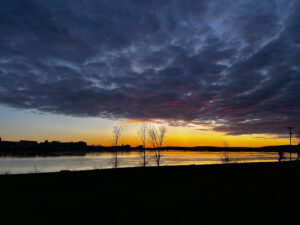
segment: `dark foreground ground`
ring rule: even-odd
[[[298,225],[300,206],[300,199],[299,195],[300,185],[300,162],[285,162],[283,163],[267,163],[197,166],[190,166],[151,168],[136,168],[90,171],[76,172],[66,172],[42,174],[16,175],[0,175],[0,224],[38,224],[42,225],[53,224],[125,224],[125,222],[143,224],[235,224],[280,222],[285,225],[294,219]]]

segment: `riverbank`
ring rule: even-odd
[[[89,224],[125,223],[125,222],[145,224],[170,224],[174,222],[185,224],[196,220],[200,223],[210,224],[221,223],[227,224],[236,223],[243,224],[250,221],[257,222],[258,220],[287,222],[297,217],[299,201],[298,190],[300,186],[300,162],[285,162],[283,163],[265,163],[187,166],[136,168],[117,169],[86,171],[15,175],[4,175],[0,176],[1,221],[5,224],[72,224],[76,223]]]

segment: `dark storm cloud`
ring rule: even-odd
[[[2,2],[0,12],[0,103],[16,108],[33,109],[40,111],[74,116],[135,119],[146,120],[165,120],[174,126],[211,125],[213,129],[231,134],[274,133],[283,133],[285,126],[300,127],[300,4],[297,0],[243,1],[224,0],[214,1],[160,1],[123,0],[109,1],[84,0],[68,1],[11,0]]]

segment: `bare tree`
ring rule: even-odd
[[[290,162],[292,159],[292,137],[293,131],[292,133],[293,127],[287,127],[288,131],[289,129],[289,133],[290,147]]]
[[[223,158],[222,156],[221,161],[224,163],[229,163],[230,161],[230,160],[227,149],[229,146],[228,142],[225,140],[223,143],[224,150],[223,154]]]
[[[154,150],[155,156],[155,160],[157,164],[158,168],[160,166],[160,162],[161,156],[160,149],[163,145],[164,144],[164,140],[167,130],[166,126],[160,126],[157,130],[154,126],[150,126],[149,128],[148,126],[148,138]]]
[[[147,126],[148,128],[147,124],[143,124],[138,130],[137,134],[139,139],[141,142],[143,146],[143,166],[146,167],[146,146],[147,130]]]
[[[118,142],[121,135],[122,127],[120,126],[115,125],[113,128],[113,144],[115,147],[115,151],[114,164],[114,168],[117,168],[118,166]]]

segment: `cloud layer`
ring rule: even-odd
[[[164,120],[175,126],[194,125],[210,125],[215,130],[233,134],[272,133],[278,134],[286,131],[283,127],[290,126],[300,127],[300,3],[296,0],[245,1],[222,0],[205,1],[157,0],[101,0],[52,1],[32,0],[11,0],[1,2],[0,16],[0,103],[13,107],[74,116],[87,117],[120,118],[136,120]]]

